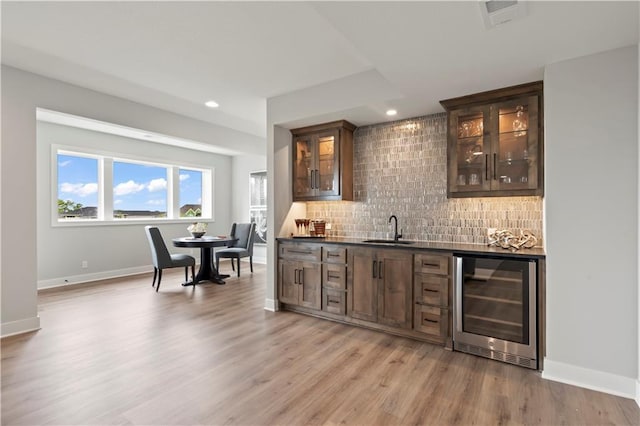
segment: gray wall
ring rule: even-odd
[[[38,288],[60,285],[66,282],[72,283],[151,270],[148,244],[142,228],[149,223],[111,224],[76,226],[52,226],[51,210],[52,200],[51,187],[51,144],[104,151],[162,162],[180,162],[185,165],[210,167],[214,169],[214,199],[213,221],[208,221],[208,232],[213,235],[227,233],[231,222],[231,157],[181,148],[44,122],[37,123],[37,244]],[[186,229],[191,220],[180,223],[158,223],[159,227],[166,241],[173,237],[189,235]],[[192,250],[170,248],[174,252],[182,251],[197,256],[198,252]],[[83,260],[88,261],[89,268],[80,268]]]
[[[548,65],[545,71],[546,227],[547,277],[547,377],[565,377],[581,373],[574,381],[598,381],[599,373],[606,373],[613,382],[619,377],[631,396],[633,381],[624,380],[638,377],[638,125],[638,49],[634,46]],[[595,387],[606,387],[607,383],[596,383]]]
[[[40,322],[37,313],[37,271],[34,265],[37,261],[36,140],[36,108],[39,107],[149,131],[215,145],[246,154],[252,154],[264,148],[264,139],[181,116],[172,113],[32,74],[10,67],[2,66],[2,114],[0,174],[1,238],[1,308],[2,336],[39,328]]]

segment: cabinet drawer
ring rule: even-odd
[[[415,274],[414,279],[414,297],[416,303],[421,304],[433,305],[443,307],[449,307],[449,302],[448,297],[449,277],[427,274]]]
[[[444,309],[416,304],[414,314],[414,330],[420,332],[436,337],[443,338],[447,337],[448,321],[448,309]]]
[[[445,255],[427,254],[416,254],[414,262],[415,272],[436,274],[443,275],[449,275],[449,269],[450,257]]]
[[[322,310],[327,312],[336,314],[345,315],[346,313],[346,290],[339,290],[328,288],[323,288],[322,306]]]
[[[323,287],[332,288],[339,290],[346,290],[346,266],[338,264],[322,264],[322,283]]]
[[[315,262],[320,262],[321,258],[321,246],[308,245],[288,244],[283,244],[279,246],[279,257],[281,258],[299,260],[305,260]]]
[[[347,264],[347,255],[346,248],[338,247],[323,247],[322,262]]]

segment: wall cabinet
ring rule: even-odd
[[[334,200],[353,200],[353,132],[356,126],[346,121],[339,121],[291,130],[293,137],[293,174],[292,178],[293,186],[293,201]]]
[[[310,245],[291,245],[279,245],[278,274],[278,288],[279,300],[284,303],[320,310],[321,306],[321,266],[320,259],[321,247]]]
[[[543,195],[543,85],[541,81],[517,86],[441,101],[448,113],[447,160],[448,164],[447,177],[447,197],[509,196]]]
[[[350,277],[349,286],[349,308],[348,315],[354,318],[400,328],[411,329],[412,309],[412,257],[411,252],[370,248],[360,248],[350,253],[349,260]]]
[[[451,279],[450,272],[451,256],[439,254],[424,253],[414,255],[414,306],[413,327],[415,331],[425,334],[451,348],[451,313],[450,309],[451,303]]]

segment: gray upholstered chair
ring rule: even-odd
[[[185,281],[188,281],[188,268],[191,267],[192,283],[195,278],[195,258],[185,254],[170,254],[158,228],[154,226],[146,226],[145,230],[151,249],[154,268],[154,274],[152,287],[155,287],[156,277],[158,278],[156,292],[159,290],[163,269],[181,267],[185,267]]]
[[[230,258],[231,260],[232,269],[235,270],[234,263],[234,259],[237,259],[237,276],[240,277],[240,259],[244,257],[249,257],[250,267],[251,272],[253,273],[252,257],[253,255],[253,247],[255,235],[255,223],[233,223],[230,237],[239,239],[228,248],[217,250],[215,254],[216,267],[219,271],[219,262],[220,258]]]

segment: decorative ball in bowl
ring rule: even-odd
[[[195,232],[190,232],[193,238],[200,238],[205,235],[206,232],[197,232],[193,231]]]

